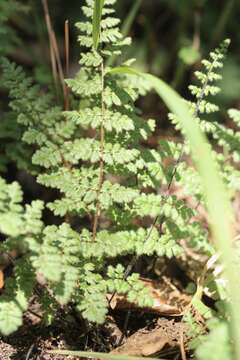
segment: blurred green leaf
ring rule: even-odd
[[[200,58],[200,54],[199,51],[191,46],[187,46],[181,48],[178,55],[181,60],[187,65],[192,65],[197,62]]]
[[[125,66],[118,66],[120,67],[115,67],[111,69],[108,71],[107,72],[107,73],[112,74],[124,74],[135,75],[139,75],[139,71],[131,67]]]

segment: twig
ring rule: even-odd
[[[56,60],[52,43],[51,38],[51,24],[50,17],[48,9],[47,1],[46,0],[42,0],[43,10],[44,8],[45,20],[46,24],[48,33],[49,41],[50,58],[51,60],[52,73],[56,90],[58,89],[58,80],[57,69]]]
[[[30,360],[30,358],[35,348],[36,350],[38,343],[40,339],[40,337],[38,337],[35,343],[32,344],[29,349],[26,356],[25,360]]]
[[[29,360],[32,353],[35,347],[35,343],[33,343],[30,347],[27,353],[25,360]]]
[[[122,334],[120,338],[116,347],[117,347],[121,346],[123,341],[124,337],[127,337],[127,330],[129,321],[131,314],[131,310],[128,310],[124,321],[124,325]]]
[[[44,9],[45,17],[48,33],[50,45],[50,49],[51,53],[54,53],[50,55],[55,57],[52,66],[57,67],[59,79],[63,89],[64,99],[66,99],[66,89],[64,79],[64,74],[59,50],[57,42],[55,33],[52,26],[51,19],[49,11],[48,2],[48,0],[42,0],[42,4]],[[56,75],[54,72],[54,76]]]
[[[64,28],[65,46],[65,72],[67,79],[69,76],[69,21],[67,20],[66,19]],[[66,83],[65,86],[65,109],[66,111],[69,110],[69,89]]]
[[[43,317],[35,312],[35,311],[28,309],[28,312],[36,317],[41,320],[43,320]]]
[[[187,360],[185,349],[184,344],[184,338],[183,329],[181,329],[180,334],[180,346],[181,356],[182,360]]]
[[[65,87],[64,80],[64,76],[63,69],[61,61],[60,55],[56,38],[54,30],[52,29],[51,35],[53,48],[55,53],[56,59],[58,70],[60,80],[63,87],[63,92]]]
[[[26,356],[25,360],[29,360],[32,353],[35,347],[35,344],[32,344],[29,349]]]

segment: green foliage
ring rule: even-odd
[[[233,192],[239,190],[239,178],[240,174],[235,165],[239,162],[239,132],[228,128],[217,121],[212,117],[208,118],[209,114],[216,113],[219,107],[212,102],[213,97],[220,92],[220,87],[215,83],[223,78],[218,72],[223,66],[223,61],[229,44],[229,40],[225,40],[215,51],[210,53],[210,60],[201,60],[205,71],[196,71],[195,73],[200,85],[190,85],[189,88],[193,97],[195,97],[195,101],[187,101],[191,113],[200,125],[202,131],[208,136],[212,137],[216,146],[222,147],[222,153],[216,150],[212,150],[212,155],[218,162],[224,181]],[[203,201],[203,192],[201,188],[201,181],[194,169],[182,163],[178,167],[178,174],[179,184],[185,189],[185,193],[196,197],[197,201]],[[178,118],[174,115],[170,113],[169,118],[177,129],[181,130],[181,126]],[[230,110],[229,114],[233,119],[237,126],[237,110]],[[182,149],[182,155],[189,153],[189,146],[187,142]],[[210,95],[211,99],[207,99]]]
[[[209,324],[210,332],[208,336],[203,336],[199,339],[200,344],[198,346],[196,350],[196,356],[198,360],[203,360],[207,359],[212,360],[232,360],[233,356],[231,348],[230,343],[229,329],[227,323],[222,321],[215,321],[211,324]]]
[[[39,200],[35,201],[30,205],[26,205],[25,208],[21,205],[22,199],[22,193],[18,183],[8,184],[0,177],[0,233],[8,238],[0,247],[0,254],[7,253],[14,249],[20,249],[24,254],[27,250],[29,239],[37,239],[43,228],[43,222],[40,220],[43,207],[43,203]],[[5,336],[16,330],[22,323],[23,314],[27,309],[29,300],[32,294],[35,283],[35,273],[28,256],[16,261],[14,269],[14,277],[8,280],[4,294],[0,300],[0,330]]]
[[[19,168],[23,169],[27,167],[28,162],[26,158],[30,159],[27,148],[21,144],[21,130],[11,113],[2,113],[2,110],[0,113],[1,118],[0,125],[0,137],[1,141],[0,150],[0,172],[5,171],[8,163],[13,160],[18,162]],[[26,6],[15,0],[1,0],[0,3],[0,56],[8,54],[11,52],[21,43],[14,29],[9,25],[9,21],[18,14],[25,13],[28,9]],[[3,105],[1,100],[0,105]]]
[[[6,160],[9,159],[17,164],[20,169],[25,169],[33,173],[36,173],[36,167],[33,167],[31,159],[34,149],[32,145],[36,144],[39,146],[45,144],[44,150],[49,152],[54,158],[53,149],[56,153],[57,144],[63,135],[64,138],[71,135],[71,130],[67,128],[64,123],[59,124],[55,132],[54,125],[60,117],[60,108],[52,106],[52,99],[50,95],[43,94],[39,86],[33,84],[33,80],[25,76],[22,68],[11,63],[5,57],[1,61],[3,71],[2,78],[2,84],[10,90],[9,96],[13,99],[9,104],[11,111],[7,113],[1,124],[2,136],[7,139],[7,143],[1,144],[4,148],[2,166],[5,165]],[[20,141],[23,139],[24,143]]]
[[[1,0],[0,5],[0,41],[1,45],[0,50],[0,55],[6,54],[13,50],[15,45],[19,45],[20,41],[16,33],[11,26],[10,27],[8,21],[17,14],[20,13],[26,12],[28,10],[27,6],[20,3],[19,1],[15,0]]]
[[[233,191],[234,187],[226,177],[228,171],[227,158],[224,153],[219,155],[217,151],[210,153],[210,149],[205,139],[200,133],[196,123],[189,123],[190,118],[182,104],[178,102],[178,109],[174,111],[179,117],[171,115],[171,118],[183,131],[189,143],[186,151],[183,147],[183,153],[188,151],[188,146],[190,146],[192,155],[202,179],[203,191],[204,199],[208,208],[215,242],[217,247],[221,252],[221,256],[222,260],[225,265],[225,275],[228,281],[227,288],[232,301],[228,302],[230,310],[231,321],[230,324],[233,338],[234,358],[238,358],[240,353],[239,342],[240,337],[239,326],[239,287],[238,274],[239,270],[235,263],[235,251],[231,245],[233,234],[232,224],[233,216],[229,204],[229,195],[224,188],[221,177],[218,177],[217,171],[220,167],[223,177]],[[220,78],[212,69],[222,67],[222,61],[230,40],[226,40],[220,47],[210,54],[212,60],[211,62],[204,60],[203,63],[206,68],[206,73],[197,74],[202,84],[201,88],[191,86],[190,88],[197,99],[195,103],[190,103],[190,110],[195,118],[206,132],[206,121],[200,122],[199,114],[215,111],[216,107],[204,99],[209,93],[213,95],[218,91],[215,86],[209,85],[213,80]],[[170,108],[175,109],[174,101],[178,101],[177,97],[162,81],[151,79],[158,93],[163,97]],[[226,146],[224,139],[229,130],[222,127],[222,131],[221,136],[217,137],[219,146]],[[206,341],[206,349],[203,345],[203,354],[206,354],[214,345],[211,336]],[[229,349],[231,347],[225,331],[222,335]],[[236,121],[238,118],[238,112],[231,110],[230,114]],[[233,136],[229,143],[233,143],[237,141],[238,135],[231,132]],[[224,294],[219,286],[219,297]],[[213,159],[218,161],[218,169]],[[227,353],[228,358],[232,358],[228,350]],[[216,284],[219,277],[215,275]],[[229,161],[233,164],[233,158]],[[215,132],[212,133],[214,138]],[[198,157],[201,153],[201,158]],[[202,100],[204,102],[202,107]]]
[[[7,284],[0,302],[0,331],[7,335],[22,325],[22,316],[28,305],[28,301],[34,290],[38,275],[42,276],[47,284],[44,293],[39,299],[45,312],[45,322],[50,324],[58,306],[74,305],[84,319],[100,324],[104,322],[108,309],[107,294],[117,292],[143,307],[152,306],[152,299],[147,289],[139,279],[139,274],[133,273],[126,277],[125,256],[156,256],[170,258],[181,256],[184,251],[181,240],[198,252],[208,256],[215,254],[215,250],[208,240],[210,234],[196,219],[197,211],[165,190],[173,183],[180,186],[202,204],[207,203],[204,176],[182,158],[190,153],[192,139],[181,144],[173,141],[162,140],[158,150],[147,147],[145,143],[155,130],[154,119],[144,120],[135,102],[150,89],[149,78],[141,78],[130,66],[134,60],[125,61],[115,69],[110,65],[117,56],[120,60],[131,40],[121,34],[113,6],[116,0],[99,1],[87,0],[83,10],[86,20],[76,24],[81,46],[86,48],[79,59],[80,69],[74,78],[65,80],[73,95],[71,110],[65,111],[54,105],[54,99],[25,75],[23,69],[3,58],[2,63],[3,74],[2,83],[9,92],[9,112],[1,125],[3,139],[8,138],[8,142],[2,144],[4,154],[0,163],[3,169],[9,159],[17,163],[18,167],[36,175],[38,183],[58,192],[56,199],[46,204],[53,214],[62,218],[60,225],[44,225],[41,219],[43,204],[37,200],[30,205],[22,206],[22,193],[17,183],[8,184],[0,178],[0,231],[6,239],[1,246],[1,252],[8,252],[17,248],[21,249],[21,255],[14,267],[14,276]],[[210,60],[203,60],[204,71],[195,72],[200,85],[191,85],[190,90],[194,100],[185,103],[183,109],[187,109],[187,119],[195,119],[202,129],[224,151],[211,150],[212,156],[217,161],[223,177],[232,193],[239,189],[239,172],[235,166],[239,161],[239,132],[228,129],[206,115],[216,112],[219,108],[208,98],[215,96],[220,90],[216,83],[221,77],[219,73],[229,41],[225,41],[220,47],[210,54]],[[221,324],[215,328],[195,352],[200,360],[211,346],[213,333],[226,337],[224,341],[228,344],[224,328]],[[171,114],[170,118],[175,128],[186,135],[186,127],[178,116]],[[240,123],[239,110],[230,110],[229,115],[237,128]],[[204,142],[204,154],[209,155],[209,150]],[[170,105],[174,98],[164,100]]]
[[[219,167],[216,167],[216,160],[220,159],[214,151],[211,155],[211,149],[205,138],[201,132],[197,122],[191,122],[191,117],[188,108],[181,101],[177,94],[172,90],[162,81],[148,74],[147,77],[160,96],[162,97],[171,109],[175,112],[176,116],[170,116],[177,124],[179,121],[180,127],[184,132],[186,138],[189,142],[188,146],[190,147],[193,158],[202,180],[203,189],[203,193],[209,213],[210,219],[210,224],[212,228],[216,247],[220,250],[222,260],[225,266],[225,271],[228,282],[228,289],[231,299],[228,305],[230,309],[229,316],[231,316],[230,323],[233,338],[234,358],[239,358],[240,351],[239,342],[240,337],[239,326],[240,317],[239,316],[239,284],[238,275],[239,269],[236,265],[239,260],[236,260],[235,251],[232,246],[233,228],[232,224],[233,220],[233,215],[230,206],[229,195],[226,191],[221,178],[218,174]],[[198,115],[199,107],[203,98],[208,81],[208,76],[203,82],[202,91],[196,91],[197,97],[196,105],[190,102],[190,110],[192,110],[192,115],[199,121]],[[223,59],[224,53],[229,41],[225,41],[222,46],[211,55],[212,59],[212,67],[214,67],[214,61],[218,62],[217,67],[221,67],[219,59]],[[201,301],[199,304],[199,298],[201,298],[203,290],[201,289],[202,285],[199,283],[199,288],[193,300],[197,296],[198,303],[197,306],[201,305],[201,311],[207,311],[206,307]],[[208,337],[206,343],[206,349],[210,349],[213,344],[210,337],[208,348]],[[226,336],[223,332],[226,342],[230,348],[229,340]],[[211,74],[211,66],[207,63],[209,74]],[[209,270],[209,264],[205,264]],[[216,263],[216,255],[214,260]],[[220,297],[222,292],[219,292]],[[223,172],[225,171],[223,166]]]
[[[60,109],[53,107],[49,96],[41,93],[41,89],[25,76],[22,69],[10,63],[6,59],[2,62],[4,86],[9,89],[11,115],[21,127],[22,139],[33,152],[32,161],[39,168],[38,183],[59,190],[61,197],[47,205],[56,215],[65,216],[69,218],[90,216],[92,230],[83,227],[79,232],[66,222],[59,226],[48,226],[43,229],[39,238],[28,236],[25,240],[30,252],[29,259],[36,272],[42,274],[48,282],[52,292],[60,304],[66,304],[73,301],[84,318],[100,323],[104,321],[108,305],[106,298],[108,289],[122,293],[122,288],[130,300],[137,301],[142,307],[151,302],[147,292],[134,274],[126,280],[122,271],[121,285],[114,283],[106,267],[108,259],[129,254],[166,256],[170,258],[181,254],[181,248],[178,242],[184,236],[191,239],[196,229],[194,223],[188,223],[194,214],[180,201],[173,197],[166,198],[155,193],[157,187],[169,182],[170,172],[163,171],[162,160],[169,155],[167,151],[177,152],[173,145],[167,144],[160,153],[145,148],[141,143],[154,131],[155,125],[153,120],[146,121],[141,118],[134,104],[142,92],[126,76],[111,73],[111,68],[104,66],[108,59],[120,53],[129,40],[123,38],[118,28],[119,20],[114,17],[113,1],[106,1],[103,7],[98,51],[92,48],[92,33],[93,1],[88,1],[83,10],[89,20],[77,24],[80,34],[81,45],[88,47],[87,52],[82,54],[80,59],[81,69],[74,79],[68,79],[67,83],[79,101],[79,109],[60,113]],[[153,230],[144,227],[144,218],[153,218],[157,215],[164,218],[161,231],[157,226]],[[108,229],[103,230],[100,226],[102,219],[110,221],[113,225]],[[83,136],[84,132],[94,130],[96,135],[92,137]],[[121,182],[115,183],[114,178],[122,176]],[[140,226],[133,225],[133,219],[138,219]],[[151,189],[151,194],[144,193],[146,188]]]

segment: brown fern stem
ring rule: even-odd
[[[104,63],[102,60],[101,67],[101,80],[102,88],[101,95],[102,93],[101,104],[101,117],[100,138],[100,151],[99,172],[99,180],[97,194],[96,205],[96,209],[94,218],[93,223],[93,234],[92,237],[94,242],[96,238],[96,236],[97,230],[101,213],[101,204],[99,199],[102,188],[102,187],[104,180],[104,147],[105,135],[104,122],[105,114],[104,93]]]

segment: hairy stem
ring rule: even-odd
[[[104,143],[105,137],[104,122],[105,114],[104,93],[104,63],[102,60],[101,67],[101,82],[102,86],[101,97],[101,116],[100,137],[100,152],[99,173],[99,180],[97,194],[96,206],[96,210],[93,222],[93,241],[95,241],[100,216],[101,212],[101,206],[99,198],[104,180]]]

